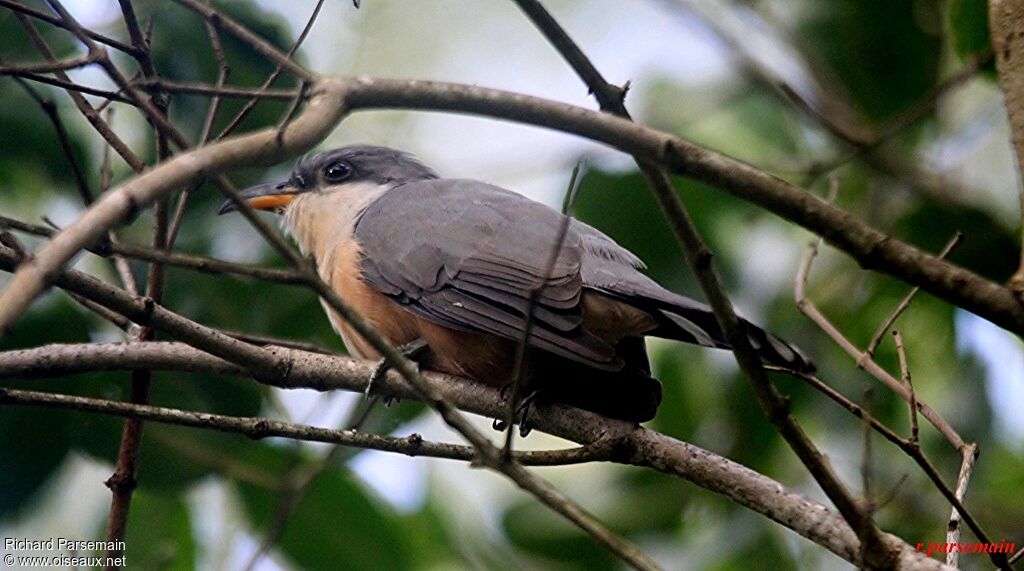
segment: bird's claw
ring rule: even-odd
[[[540,394],[540,390],[533,390],[520,401],[516,407],[513,417],[515,423],[519,425],[519,431],[520,437],[526,437],[532,430],[529,420],[530,415],[533,410],[533,406]],[[492,423],[492,428],[497,431],[502,432],[509,428],[508,424],[505,420],[499,419],[495,419]],[[501,389],[501,395],[503,399],[507,400],[507,392],[512,386],[510,383]]]
[[[416,359],[421,356],[425,351],[429,350],[429,346],[425,340],[421,339],[417,339],[397,347],[397,351],[412,362],[419,369],[419,364]],[[382,380],[387,373],[394,365],[386,358],[382,358],[378,362],[371,375],[368,383],[364,392],[365,398],[370,398],[375,385]],[[400,400],[391,396],[383,396],[383,406],[388,407]]]

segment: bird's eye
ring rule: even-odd
[[[352,173],[352,168],[348,163],[340,161],[329,164],[324,170],[324,175],[327,181],[332,182],[340,182],[349,177]]]

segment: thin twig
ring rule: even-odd
[[[53,126],[62,150],[76,184],[76,187],[85,206],[91,205],[94,198],[70,143],[70,137],[61,119],[56,105],[52,100],[44,98],[26,81],[20,77],[14,79],[42,109]]]
[[[174,0],[178,3],[198,13],[213,24],[220,30],[228,33],[251,47],[268,59],[297,77],[312,82],[317,78],[313,74],[290,59],[288,55],[282,54],[279,50],[238,22],[210,7],[204,5],[197,0]]]
[[[305,101],[310,84],[306,81],[301,81],[298,92],[291,102],[279,121],[276,132],[275,138],[280,142],[287,127],[290,123],[299,109],[300,105]]]
[[[94,201],[94,197],[77,158],[72,149],[69,135],[60,117],[56,106],[52,100],[44,99],[34,88],[21,78],[15,78],[18,84],[24,88],[33,100],[37,102],[50,120],[76,183],[76,187],[84,205],[88,208]],[[113,256],[112,263],[124,285],[130,292],[137,293],[138,289],[128,263],[119,256]],[[101,168],[101,193],[109,188],[110,178],[110,166],[109,162],[110,146],[105,144],[103,148],[103,162]],[[112,230],[108,234],[108,239],[112,242],[117,242],[116,232]],[[113,108],[108,113],[107,123],[109,124],[113,113]]]
[[[79,84],[62,77],[55,78],[30,72],[25,72],[15,74],[19,77],[41,83],[63,88],[68,91],[87,94],[96,96],[120,103],[133,104],[131,100],[123,96],[116,92]],[[63,70],[58,67],[51,73],[63,73]]]
[[[13,0],[0,0],[0,7],[5,7],[13,11],[18,14],[26,15],[36,19],[44,21],[60,28],[67,29],[66,25],[60,18]],[[137,51],[135,47],[129,45],[115,39],[107,37],[92,30],[86,30],[89,37],[99,42],[129,54],[135,56]]]
[[[788,402],[778,391],[766,374],[760,359],[751,346],[742,321],[738,317],[713,264],[711,252],[704,243],[683,204],[676,193],[665,170],[635,156],[637,162],[669,223],[712,308],[715,318],[731,347],[738,363],[765,414],[793,450],[861,540],[860,562],[871,567],[883,567],[891,565],[896,553],[883,541],[881,532],[860,506],[789,412]],[[630,118],[623,102],[626,90],[609,84],[565,31],[537,0],[514,0],[566,60],[595,96],[603,110]]]
[[[874,499],[872,490],[873,458],[873,453],[871,443],[871,426],[869,422],[864,421],[862,459],[861,471],[863,500],[864,509],[867,514],[872,515],[877,509],[877,505]],[[864,391],[864,405],[863,407],[867,414],[871,414],[871,402],[872,392],[870,387],[866,387]]]
[[[107,550],[107,570],[118,567],[114,564],[123,552],[117,546],[124,545],[130,508],[137,481],[139,458],[145,426],[141,419],[129,418],[124,421],[115,471],[105,483],[112,493],[106,540],[110,546]],[[133,45],[138,51],[135,55],[145,78],[156,78],[157,74],[149,52],[149,43],[140,29],[131,0],[119,0],[122,14]],[[115,68],[106,57],[105,52],[99,52],[94,45],[90,45],[88,38],[79,33],[80,27],[71,19],[58,0],[47,0],[64,21],[72,25],[72,31],[90,48],[90,54],[101,54],[99,62],[115,82],[124,89],[126,84],[115,76]],[[152,376],[151,369],[140,368],[132,370],[129,393],[130,403],[148,405]],[[168,250],[168,198],[157,201],[154,211],[153,250]],[[164,265],[157,262],[150,262],[148,270],[145,296],[154,303],[161,303],[164,287]],[[155,133],[158,162],[167,159],[170,154],[167,138],[160,128],[156,128]],[[167,115],[169,100],[164,92],[158,91],[150,97],[148,103],[163,116]],[[153,341],[157,334],[151,327],[143,326],[135,338],[137,342]]]
[[[955,492],[955,497],[962,502],[971,476],[973,472],[974,464],[978,454],[977,444],[969,442],[963,453],[963,461],[958,475]],[[955,545],[959,543],[962,534],[961,515],[959,510],[955,506],[951,511],[949,521],[946,527],[946,545]],[[958,559],[959,551],[955,549],[947,550],[946,564],[952,567],[958,567]],[[1012,558],[1007,564],[1013,564]]]
[[[580,174],[581,166],[578,162],[572,171],[563,201],[562,212],[563,217],[543,271],[541,281],[529,291],[522,334],[517,347],[511,379],[512,386],[508,409],[505,419],[507,430],[503,453],[507,456],[512,452],[513,430],[516,411],[519,407],[526,359],[528,351],[530,336],[534,322],[534,315],[540,294],[551,277],[560,254],[572,220],[572,211],[582,178]]]
[[[104,307],[78,294],[69,293],[68,295],[76,302],[114,325],[126,333],[126,335],[133,337],[138,335],[139,327],[123,316]]]
[[[335,444],[325,456],[313,463],[292,467],[284,477],[273,515],[264,529],[258,546],[242,571],[252,571],[280,539],[286,530],[289,520],[305,496],[309,489],[319,476],[334,466],[344,452],[353,448]],[[349,418],[342,425],[348,431],[359,431],[368,418],[370,413],[380,401],[380,397],[374,397],[368,401],[361,402],[349,412]]]
[[[162,105],[158,100],[144,98],[141,93],[131,85],[130,81],[125,77],[108,56],[105,49],[98,45],[90,38],[81,25],[66,9],[59,0],[46,0],[53,10],[58,14],[78,40],[85,44],[91,54],[113,82],[122,89],[135,106],[141,109],[158,133],[158,137],[165,136],[181,149],[187,149],[191,146],[182,134],[170,124]]]
[[[767,366],[771,370],[783,373],[803,381],[845,408],[855,416],[870,423],[873,429],[899,448],[919,465],[926,475],[982,543],[991,543],[989,537],[981,527],[979,523],[963,504],[960,497],[945,483],[938,471],[926,456],[920,446],[900,436],[887,426],[873,417],[866,411],[839,393],[830,386],[813,375],[774,366]],[[1007,571],[1011,571],[1006,561],[1006,554],[989,553],[990,558],[997,568]],[[966,444],[965,449],[976,451],[973,444]],[[961,485],[966,486],[966,479],[962,482],[958,479],[958,489]],[[961,473],[965,472],[962,466]]]
[[[139,289],[130,265],[124,256],[115,253],[112,257],[112,263],[125,289],[132,294],[139,294]],[[104,193],[109,190],[112,182],[111,145],[104,140],[100,170],[100,194]],[[120,242],[115,230],[111,230],[106,234],[110,245],[116,247]],[[110,108],[106,113],[106,125],[113,125],[114,109]],[[53,235],[51,231],[49,236]]]
[[[873,355],[879,344],[887,331],[891,328],[893,324],[909,306],[914,297],[920,290],[920,286],[914,286],[900,302],[878,329],[865,350],[865,352],[869,357]],[[957,230],[954,235],[937,255],[937,258],[943,259],[963,241],[963,234]]]
[[[254,439],[281,437],[305,441],[330,443],[345,446],[400,453],[409,456],[422,456],[474,462],[478,459],[474,446],[431,442],[414,433],[404,437],[385,436],[353,430],[326,429],[257,417],[238,417],[207,413],[200,413],[171,408],[45,392],[0,388],[0,404],[8,405],[17,404],[69,409],[198,428],[241,434]],[[606,460],[612,457],[613,448],[601,443],[580,447],[560,450],[526,451],[516,452],[513,459],[526,465],[545,466],[561,466]]]
[[[278,62],[275,68],[251,97],[221,131],[215,140],[220,140],[235,130],[250,113],[264,96],[263,94],[271,92],[270,88],[285,68],[284,62]],[[319,0],[299,36],[284,57],[287,61],[291,61],[291,59],[306,39],[317,19],[325,0]],[[307,83],[310,79],[299,77]]]
[[[854,359],[857,365],[898,395],[906,402],[910,402],[910,393],[904,385],[881,367],[864,352],[859,349],[830,322],[806,294],[806,287],[812,263],[817,254],[821,239],[813,239],[809,243],[803,259],[795,278],[794,295],[798,308],[831,338],[849,355]],[[964,442],[957,432],[936,412],[925,403],[918,399],[917,408],[925,417],[950,443],[958,451],[963,450]]]
[[[26,73],[32,75],[59,71],[66,71],[76,69],[96,62],[92,57],[87,55],[60,61],[31,64],[9,65],[0,65],[0,76],[16,76],[24,77]]]
[[[203,20],[218,67],[218,73],[214,89],[221,90],[230,74],[231,68],[224,53],[219,33],[214,25],[207,20]],[[181,193],[168,233],[168,243],[169,249],[173,247],[183,220],[187,205],[192,194],[201,186],[202,181],[193,184]],[[214,121],[220,108],[221,93],[217,93],[212,96],[203,124],[197,146],[203,146],[208,142]],[[208,6],[211,0],[206,0]],[[163,88],[167,90],[166,84]]]
[[[213,98],[239,98],[278,101],[291,101],[299,94],[297,89],[257,89],[231,86],[175,81],[164,78],[158,79],[141,79],[131,82],[133,86],[140,88],[144,91],[159,89],[172,93],[207,96]]]
[[[913,386],[909,367],[902,335],[897,329],[893,331],[894,340],[898,356],[902,382],[909,393],[909,414],[911,426],[911,432],[910,441],[914,446],[919,446],[919,440],[918,411],[916,396]]]
[[[222,330],[223,333],[247,343],[259,346],[278,346],[283,347],[327,355],[338,355],[338,351],[332,351],[314,343],[270,336],[260,335],[247,332],[232,331]]]
[[[120,257],[160,263],[210,274],[225,274],[241,276],[283,284],[296,285],[306,284],[305,274],[291,270],[230,262],[214,258],[156,249],[149,247],[121,242],[107,242],[87,249],[100,256],[114,255]],[[0,215],[0,225],[12,229],[43,237],[53,237],[57,232],[46,227],[30,224]]]
[[[135,172],[143,172],[145,164],[113,131],[110,127],[100,116],[99,112],[87,101],[79,90],[72,87],[65,86],[66,91],[80,111],[101,136],[125,161]],[[16,16],[40,53],[49,61],[55,61],[56,57],[46,41],[36,28],[32,21],[18,12]],[[59,71],[54,73],[60,81],[67,83],[71,83],[66,73]],[[108,99],[113,99],[114,94],[110,93]]]

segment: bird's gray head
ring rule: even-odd
[[[299,159],[287,181],[263,184],[245,190],[240,194],[253,208],[281,212],[299,195],[310,192],[326,193],[356,184],[362,184],[374,187],[394,187],[408,182],[438,178],[437,173],[422,163],[409,153],[385,147],[366,145],[354,145],[307,155]],[[235,210],[234,202],[226,201],[220,208],[220,214]]]

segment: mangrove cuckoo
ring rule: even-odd
[[[557,257],[552,256],[565,219],[559,212],[508,190],[474,180],[444,178],[409,154],[385,147],[358,145],[317,153],[300,159],[286,182],[259,185],[241,193],[253,208],[281,213],[286,228],[307,255],[312,254],[323,279],[395,345],[428,349],[417,361],[425,368],[501,386],[510,384],[518,344],[523,336],[531,292],[537,289],[523,378],[539,400],[569,404],[615,418],[640,422],[653,418],[661,398],[661,384],[651,376],[644,338],[651,335],[717,348],[729,347],[708,306],[665,289],[641,272],[644,262],[596,229],[575,219],[569,221]],[[814,366],[796,347],[746,322],[750,342],[765,362],[804,371]],[[325,303],[328,318],[353,356],[377,359],[381,356]],[[220,213],[235,209],[226,202]]]

